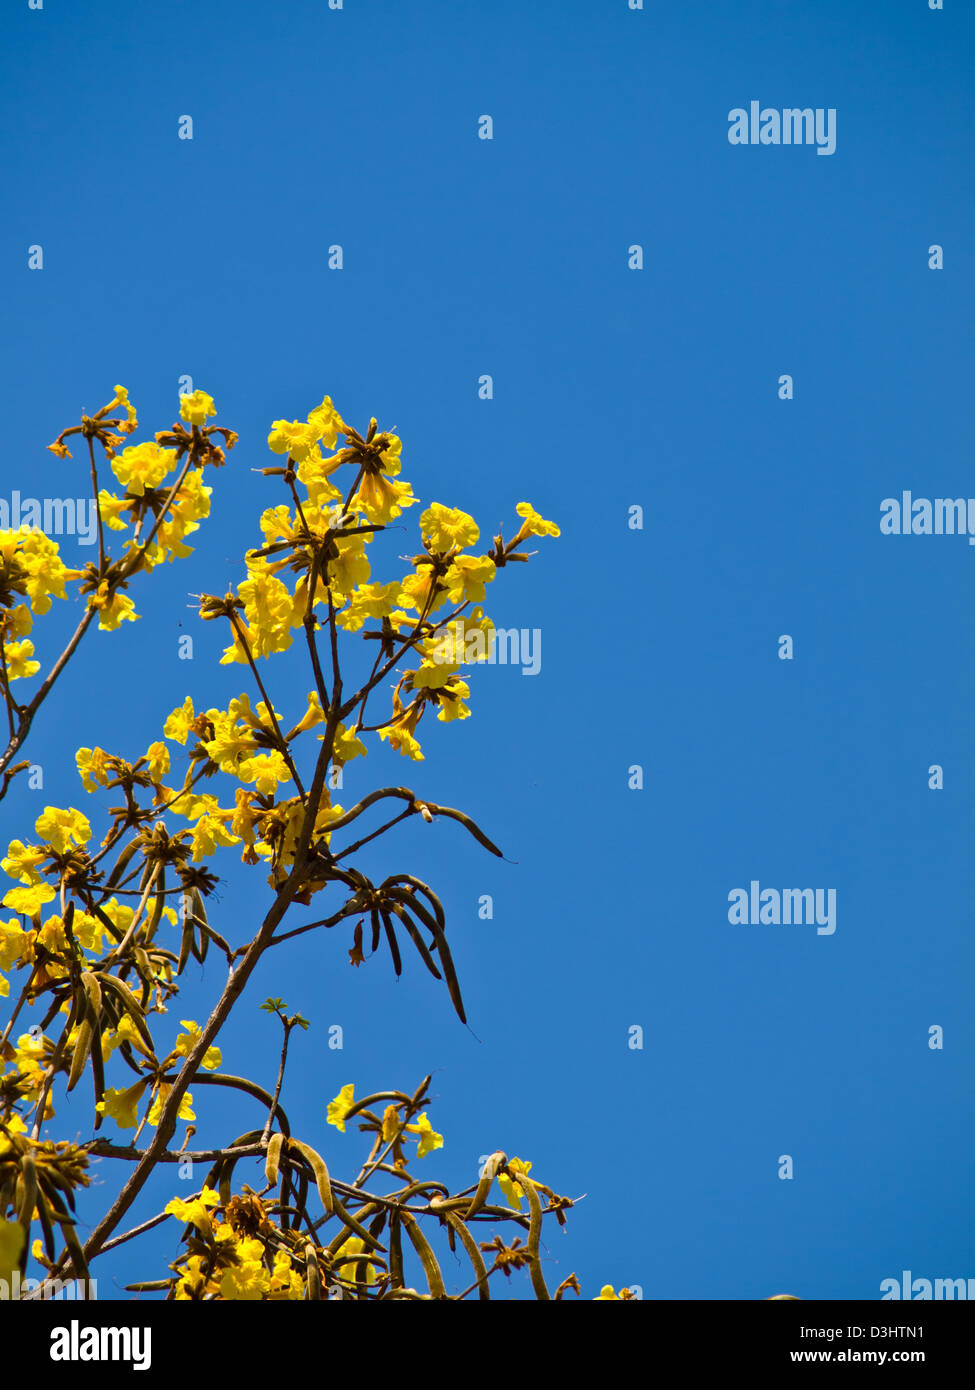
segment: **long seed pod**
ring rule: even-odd
[[[190,957],[191,952],[195,952],[195,925],[191,914],[187,913],[183,925],[180,952],[176,972],[178,976],[182,974]]]
[[[115,976],[107,974],[101,977],[101,983],[115,994],[133,1021],[151,1058],[155,1053],[155,1044],[147,1024],[144,1011],[138,1000],[126,984]]]
[[[18,1208],[18,1219],[24,1233],[25,1249],[28,1244],[34,1210],[37,1203],[38,1188],[36,1168],[33,1154],[28,1150],[22,1157],[20,1167],[21,1178],[18,1184],[19,1197]]]
[[[447,1295],[439,1265],[433,1251],[412,1215],[404,1211],[402,1215],[402,1220],[413,1245],[422,1263],[432,1298],[445,1299]]]
[[[538,1301],[550,1301],[551,1297],[546,1285],[541,1266],[539,1247],[542,1227],[542,1211],[540,1199],[534,1184],[526,1178],[518,1183],[527,1197],[530,1210],[530,1223],[527,1246],[531,1255],[530,1274],[532,1285]]]
[[[421,904],[414,898],[410,905],[412,910],[429,928],[434,936],[439,956],[443,967],[449,994],[456,1011],[462,1022],[466,1023],[466,1017],[458,981],[443,926],[423,908]]]
[[[417,928],[405,910],[399,903],[390,900],[387,904],[403,923],[409,935],[429,972],[438,980],[442,980],[443,978]],[[384,918],[388,918],[388,914],[384,912]]]
[[[307,1301],[322,1301],[322,1286],[321,1271],[316,1250],[314,1244],[308,1241],[305,1248],[306,1282]]]
[[[71,1256],[73,1266],[77,1277],[88,1284],[89,1278],[89,1273],[83,1250],[77,1236],[73,1220],[66,1213],[63,1215],[56,1213],[65,1243]]]
[[[98,1104],[104,1099],[104,1062],[102,1048],[102,1040],[100,1036],[95,1042],[90,1052],[95,1104],[94,1114],[93,1129],[98,1131],[105,1116],[98,1109]]]
[[[398,978],[402,973],[402,961],[398,943],[388,913],[382,912],[382,921],[394,966],[394,973]]]
[[[327,1166],[319,1154],[310,1146],[293,1138],[289,1140],[289,1148],[293,1149],[302,1155],[313,1169],[320,1198],[326,1213],[331,1216],[335,1208],[333,1195]]]
[[[464,1216],[464,1220],[469,1220],[481,1210],[487,1201],[494,1180],[500,1167],[507,1162],[507,1155],[502,1151],[497,1151],[488,1158],[483,1167],[476,1191]]]
[[[446,1214],[446,1219],[451,1229],[459,1235],[473,1267],[478,1283],[478,1293],[480,1301],[490,1300],[489,1280],[487,1268],[480,1250],[464,1223],[456,1213],[450,1212]]]
[[[390,1219],[389,1236],[389,1270],[391,1277],[392,1288],[401,1287],[404,1282],[404,1272],[402,1250],[402,1231],[400,1215],[398,1211],[394,1211]]]
[[[333,1195],[335,1214],[344,1222],[344,1227],[328,1246],[329,1256],[335,1256],[351,1232],[360,1237],[368,1248],[376,1252],[385,1253],[385,1248],[374,1238],[366,1227],[350,1213],[338,1197]],[[372,1214],[376,1204],[368,1203],[359,1214],[364,1217]]]
[[[90,1015],[86,1012],[81,1021],[77,1038],[75,1043],[66,1091],[70,1092],[77,1084],[83,1073],[95,1031],[94,1024]]]
[[[81,982],[86,995],[92,1016],[97,1020],[101,1012],[102,998],[102,991],[97,977],[89,971],[83,971],[80,976]]]
[[[280,1157],[285,1138],[284,1133],[276,1132],[269,1140],[266,1157],[265,1168],[266,1179],[269,1185],[276,1185],[278,1178]]]

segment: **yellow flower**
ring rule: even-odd
[[[251,728],[238,725],[237,721],[221,711],[215,711],[208,714],[214,725],[214,735],[212,739],[202,741],[202,745],[211,759],[225,772],[232,773],[236,771],[239,760],[253,753],[256,746]]]
[[[297,465],[297,477],[307,490],[309,501],[312,507],[322,507],[340,501],[343,495],[339,488],[329,481],[329,475],[334,472],[337,465],[323,460],[317,447]]]
[[[91,837],[91,827],[87,818],[79,811],[72,808],[64,809],[48,806],[35,822],[35,829],[38,835],[49,843],[60,854],[66,854],[72,846],[80,846],[87,843]]]
[[[15,963],[28,962],[33,958],[33,934],[22,929],[16,920],[12,918],[7,922],[0,921],[0,969],[9,970]]]
[[[237,775],[243,783],[255,783],[257,791],[262,795],[271,796],[275,793],[277,784],[290,781],[291,775],[281,751],[273,750],[268,754],[259,754],[241,761],[238,766]]]
[[[37,846],[26,846],[19,840],[12,840],[9,845],[8,854],[2,861],[2,867],[7,874],[25,884],[33,884],[41,881],[41,877],[37,872],[35,867],[48,857],[48,849]]]
[[[269,571],[265,563],[248,561],[249,577],[239,585],[238,594],[244,605],[244,615],[248,628],[247,641],[255,658],[286,650],[292,645],[292,629],[298,627],[303,620],[303,609],[295,600],[285,584]],[[232,659],[246,661],[246,653]]]
[[[309,453],[316,448],[320,435],[317,422],[288,421],[281,419],[273,422],[271,432],[268,437],[268,446],[274,454],[290,454],[294,462],[299,463],[308,457]]]
[[[31,640],[25,640],[4,644],[4,656],[6,664],[7,677],[10,681],[28,678],[36,674],[40,667],[40,663],[32,659],[34,654],[34,646]]]
[[[337,623],[348,631],[359,631],[367,618],[377,620],[392,614],[400,602],[399,597],[402,586],[397,580],[384,585],[379,583],[361,585],[350,594],[347,604],[337,616]]]
[[[433,551],[445,555],[454,547],[464,548],[475,544],[479,536],[479,528],[472,517],[460,510],[447,507],[439,503],[434,503],[421,514],[420,521],[421,533]]]
[[[191,697],[187,696],[183,705],[172,712],[164,725],[163,732],[165,737],[185,745],[195,718],[193,705]]]
[[[422,1159],[429,1153],[442,1147],[444,1142],[442,1135],[434,1131],[427,1113],[422,1113],[416,1125],[407,1125],[407,1131],[420,1136],[417,1151],[417,1156]]]
[[[129,400],[127,389],[120,385],[114,386],[115,398],[109,408],[110,412],[117,406],[124,407],[127,413],[127,420],[119,425],[119,429],[125,434],[132,434],[136,429],[138,424],[136,410]]]
[[[336,539],[334,543],[337,553],[328,562],[328,577],[329,583],[336,598],[342,598],[353,591],[356,587],[368,581],[370,574],[370,563],[365,554],[365,538],[362,534]]]
[[[517,1181],[507,1174],[498,1174],[498,1182],[510,1207],[521,1210],[521,1186],[520,1179],[527,1180],[527,1176],[533,1164],[529,1161],[523,1161],[516,1157],[508,1161],[507,1166],[510,1174],[516,1175]]]
[[[16,591],[25,593],[35,614],[44,614],[51,608],[50,596],[66,599],[65,586],[66,580],[82,578],[82,571],[66,568],[60,559],[58,544],[39,530],[0,530],[0,555],[8,562],[15,561],[24,575]]]
[[[182,420],[195,426],[203,426],[208,416],[212,417],[217,414],[213,399],[206,393],[201,390],[196,391],[182,395],[180,399],[180,415]]]
[[[172,1089],[172,1083],[162,1083],[159,1087],[147,1117],[149,1124],[156,1126],[164,1106]],[[196,1117],[192,1109],[193,1100],[190,1092],[185,1092],[181,1099],[177,1115],[177,1119],[190,1120],[195,1120]]]
[[[494,580],[496,569],[494,562],[490,557],[458,556],[452,562],[444,580],[447,587],[449,599],[453,603],[464,601],[481,602],[485,597],[485,584]]]
[[[415,761],[426,760],[418,741],[410,731],[404,726],[392,724],[378,730],[380,739],[389,742],[391,748]]]
[[[174,1198],[164,1208],[165,1213],[173,1215],[182,1222],[194,1225],[206,1239],[212,1232],[212,1222],[207,1208],[218,1206],[220,1202],[219,1194],[214,1189],[204,1188],[199,1196],[188,1201]]]
[[[33,622],[30,610],[26,604],[18,604],[11,608],[0,610],[0,629],[5,637],[13,639],[26,637],[32,630]]]
[[[56,895],[55,889],[46,883],[40,883],[12,889],[3,897],[2,905],[16,912],[32,917],[40,911],[41,906],[52,901]]]
[[[336,735],[334,745],[334,759],[337,764],[344,764],[356,757],[367,755],[367,748],[353,731],[347,730],[343,723],[338,723],[336,730]]]
[[[382,1129],[382,1143],[388,1143],[397,1137],[401,1129],[401,1123],[399,1118],[398,1107],[394,1105],[388,1105],[384,1111]]]
[[[154,785],[159,785],[165,775],[170,769],[170,752],[164,743],[158,741],[151,744],[145,756],[148,762],[148,769],[151,780]]]
[[[96,953],[100,953],[102,949],[102,942],[107,930],[105,925],[100,919],[83,912],[75,912],[73,930],[77,939],[86,950]],[[151,919],[152,911],[152,901],[150,898],[149,914]]]
[[[610,1284],[603,1286],[599,1295],[595,1297],[592,1301],[620,1301],[618,1296]]]
[[[452,676],[448,684],[438,691],[438,713],[437,718],[442,722],[448,722],[469,717],[471,711],[465,701],[470,696],[470,689],[467,683],[456,676]]]
[[[107,1061],[121,1043],[125,1043],[135,1048],[147,1057],[151,1055],[148,1051],[139,1031],[130,1015],[122,1012],[117,1028],[110,1032],[106,1030],[102,1035],[102,1053],[103,1061]],[[119,1092],[123,1096],[126,1092]]]
[[[111,774],[108,764],[108,755],[100,748],[81,747],[77,751],[75,757],[76,765],[84,787],[89,792],[94,792],[96,783],[104,787],[108,785],[109,778]]]
[[[202,1033],[202,1029],[196,1022],[188,1020],[181,1020],[182,1025],[190,1032],[178,1035],[173,1051],[179,1055],[189,1057],[193,1049],[196,1045]],[[222,1061],[221,1049],[212,1045],[207,1051],[201,1065],[208,1070],[214,1070],[220,1066]]]
[[[119,591],[110,594],[108,582],[106,579],[99,585],[98,589],[91,599],[91,606],[99,613],[99,621],[98,625],[101,630],[114,631],[118,629],[122,621],[135,621],[140,616],[135,613],[133,600]]]
[[[14,1268],[18,1267],[25,1240],[25,1233],[19,1223],[0,1219],[0,1279],[9,1282]]]
[[[317,691],[310,691],[307,696],[308,701],[306,713],[289,734],[289,739],[299,733],[307,731],[319,724],[325,722],[324,716]]]
[[[345,1129],[345,1118],[354,1105],[354,1084],[350,1083],[342,1088],[337,1096],[328,1104],[327,1123],[333,1125],[344,1133]]]
[[[264,1245],[259,1239],[246,1237],[237,1240],[235,1249],[236,1263],[222,1270],[220,1277],[220,1295],[225,1300],[259,1301],[270,1286],[270,1277],[264,1265]]]
[[[301,1274],[292,1267],[291,1259],[286,1251],[276,1250],[274,1254],[274,1262],[268,1290],[268,1299],[273,1300],[287,1299],[297,1301],[303,1300],[305,1284]]]
[[[195,1255],[188,1258],[184,1267],[182,1275],[176,1287],[174,1298],[178,1301],[197,1300],[201,1299],[206,1288],[207,1282],[207,1276],[204,1270],[205,1256]]]
[[[338,433],[345,431],[345,424],[335,408],[330,397],[326,395],[320,405],[311,411],[308,417],[308,424],[314,428],[317,437],[327,450],[335,450]]]
[[[122,519],[121,512],[131,511],[132,503],[128,497],[118,498],[104,489],[99,491],[98,504],[98,510],[103,522],[112,530],[121,531],[128,529],[128,523]]]
[[[419,612],[433,613],[442,607],[447,597],[446,590],[441,583],[438,589],[433,568],[428,564],[420,564],[415,573],[407,577],[403,580],[397,602],[404,607],[414,607]],[[431,602],[431,594],[435,595]]]
[[[111,466],[120,483],[134,496],[142,496],[147,488],[156,488],[169,471],[175,458],[175,451],[163,449],[152,440],[135,445],[130,445],[119,454],[111,459]]]
[[[197,862],[214,854],[217,846],[228,847],[239,842],[237,837],[228,831],[220,820],[210,814],[206,814],[200,818],[194,828],[192,838],[192,861]],[[223,813],[229,817],[232,813]]]
[[[147,1081],[142,1080],[125,1089],[110,1088],[105,1090],[103,1100],[96,1103],[96,1111],[112,1118],[120,1129],[134,1129],[137,1124],[137,1111],[139,1103],[147,1087]]]
[[[516,505],[516,513],[523,518],[522,524],[514,540],[518,541],[532,535],[557,537],[561,534],[560,529],[555,523],[544,519],[534,510],[530,503],[521,502]]]
[[[364,476],[353,503],[361,508],[371,522],[384,524],[400,515],[403,508],[417,503],[419,499],[412,495],[412,488],[409,482],[395,482],[380,474],[368,473]]]
[[[360,1280],[367,1285],[375,1284],[377,1276],[375,1266],[356,1259],[355,1263],[350,1263],[342,1266],[339,1272],[341,1277],[348,1282],[356,1282]],[[360,1255],[367,1253],[365,1243],[360,1237],[351,1236],[341,1245],[336,1253],[335,1259],[336,1263],[349,1256]]]
[[[457,667],[443,663],[424,661],[419,669],[408,673],[412,678],[413,689],[422,689],[437,690],[447,685],[456,673]]]
[[[419,647],[425,662],[433,662],[455,668],[464,663],[473,663],[489,659],[494,625],[491,619],[483,615],[481,608],[476,606],[468,616],[460,616],[439,629]]]

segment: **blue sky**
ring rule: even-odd
[[[501,1146],[563,1194],[586,1197],[547,1241],[549,1283],[576,1271],[590,1299],[603,1283],[639,1285],[645,1298],[877,1298],[886,1276],[975,1277],[966,1176],[972,1146],[972,552],[962,536],[881,535],[883,498],[971,496],[972,120],[968,86],[975,17],[955,0],[933,13],[924,0],[663,4],[366,0],[243,7],[211,0],[135,6],[108,1],[6,9],[0,48],[6,145],[1,244],[6,435],[0,495],[84,496],[85,468],[44,451],[57,432],[126,384],[148,432],[172,422],[181,374],[208,391],[239,438],[192,559],[156,573],[137,595],[141,622],[91,638],[39,719],[30,755],[44,765],[44,794],[16,785],[0,808],[0,836],[26,838],[44,803],[98,811],[73,771],[79,743],[138,756],[185,694],[219,707],[244,687],[242,670],[216,664],[225,638],[197,620],[188,594],[236,583],[262,508],[283,500],[260,475],[271,420],[304,416],[328,391],[347,420],[396,428],[416,494],[473,511],[487,538],[524,498],[563,527],[531,564],[500,575],[486,606],[497,624],[542,630],[541,673],[485,667],[472,678],[472,719],[428,733],[418,766],[383,750],[347,771],[350,791],[393,782],[472,813],[508,856],[496,862],[454,825],[410,823],[362,855],[365,872],[414,871],[442,896],[472,1029],[415,960],[397,982],[385,955],[351,971],[345,936],[310,934],[271,954],[221,1039],[225,1069],[273,1085],[280,1040],[258,1003],[276,993],[314,1022],[297,1044],[284,1098],[293,1129],[347,1174],[360,1156],[357,1137],[325,1128],[325,1104],[349,1080],[360,1094],[434,1074],[432,1120],[447,1144],[428,1164],[455,1186],[472,1181],[480,1156]],[[728,112],[755,99],[765,108],[836,108],[836,148],[730,145]],[[728,893],[750,884],[836,889],[837,928],[729,924]],[[214,924],[237,945],[270,891],[228,851]],[[100,1263],[100,1296],[163,1273],[178,1236],[173,1227]],[[255,1107],[197,1087],[198,1142],[226,1142],[263,1119]],[[192,970],[165,1026],[207,1015],[216,983]],[[267,668],[275,700],[300,704],[309,681],[291,656]],[[181,1188],[171,1175],[150,1184],[135,1214],[149,1217]],[[83,1105],[61,1105],[51,1136],[85,1135]],[[65,607],[36,631],[43,659],[74,615]],[[117,1172],[106,1159],[85,1214],[92,1220]],[[390,579],[409,532],[386,540]],[[327,1026],[343,1025],[344,1051],[327,1050]],[[178,636],[190,632],[196,659],[177,660]],[[43,245],[44,271],[27,270],[30,245]],[[944,246],[944,270],[928,269],[930,245]],[[476,138],[481,115],[493,116],[494,140]],[[480,895],[493,895],[494,920],[478,919]],[[92,554],[66,537],[67,559]]]

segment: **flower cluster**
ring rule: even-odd
[[[517,504],[512,538],[498,530],[487,547],[472,515],[437,501],[423,502],[402,474],[402,440],[372,419],[362,434],[344,420],[327,395],[304,419],[274,420],[267,441],[276,462],[261,471],[285,491],[259,518],[262,543],[244,555],[244,576],[226,595],[199,595],[200,618],[228,625],[223,664],[237,666],[248,689],[218,707],[187,694],[143,753],[133,756],[92,743],[77,748],[76,770],[92,811],[50,804],[33,818],[33,834],[8,843],[0,925],[0,996],[11,1004],[0,1034],[0,1273],[35,1258],[50,1277],[87,1272],[183,1123],[182,1158],[214,1164],[194,1196],[173,1198],[165,1211],[184,1227],[184,1248],[167,1278],[136,1286],[179,1300],[282,1300],[488,1297],[492,1276],[526,1270],[535,1296],[548,1299],[540,1243],[543,1216],[562,1221],[571,1203],[531,1175],[531,1163],[495,1152],[469,1188],[456,1194],[426,1174],[424,1164],[445,1145],[429,1118],[428,1076],[416,1092],[382,1091],[357,1100],[350,1082],[321,1116],[336,1146],[354,1123],[371,1149],[352,1182],[333,1180],[322,1153],[292,1133],[282,1102],[289,1039],[309,1023],[273,999],[263,1006],[285,1029],[276,1088],[225,1073],[216,1035],[265,952],[304,931],[348,929],[353,968],[385,948],[398,975],[406,945],[445,987],[458,1017],[466,1018],[442,904],[433,889],[403,869],[375,883],[355,865],[355,851],[411,817],[452,822],[497,856],[501,851],[468,815],[399,786],[378,786],[346,808],[332,801],[336,772],[384,747],[419,761],[421,720],[456,723],[470,717],[470,669],[489,658],[494,627],[483,606],[502,569],[529,560],[528,542],[560,533],[526,501]],[[211,507],[205,469],[222,468],[237,435],[213,423],[215,402],[201,389],[182,396],[176,423],[139,443],[137,411],[120,385],[106,407],[62,432],[49,450],[66,463],[76,439],[85,445],[98,521],[98,559],[78,571],[64,565],[55,542],[39,531],[0,532],[0,679],[11,736],[0,758],[0,799],[27,762],[16,762],[42,704],[91,625],[112,631],[137,617],[129,586],[164,563],[182,558]],[[217,1084],[266,1106],[264,1125],[196,1155],[190,1147],[201,1088]],[[138,1181],[125,1187],[81,1247],[72,1205],[91,1155],[135,1163]],[[213,914],[214,893],[227,852],[266,873],[265,904],[243,932]],[[33,619],[73,592],[85,600],[79,625],[25,706],[10,688],[42,673],[32,642]],[[167,1021],[189,962],[204,966],[210,952],[224,958],[219,996],[205,1023]],[[84,1082],[91,1088],[92,1137],[77,1146],[40,1137],[61,1099]],[[417,552],[380,574],[381,533],[416,507]],[[308,674],[297,694],[269,690],[268,662],[297,643],[307,651]],[[467,1252],[471,1282],[450,1293],[426,1227]],[[237,1164],[255,1159],[264,1164],[264,1187],[232,1186]],[[325,906],[295,927],[288,915],[321,896]],[[114,488],[99,486],[96,445],[116,479]],[[494,1240],[479,1242],[472,1233],[480,1222],[494,1223]],[[109,1120],[124,1144],[97,1132]],[[513,1223],[521,1233],[510,1242],[497,1230]],[[579,1288],[572,1276],[553,1295]],[[139,1148],[147,1125],[156,1138]]]

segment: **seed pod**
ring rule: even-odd
[[[305,1248],[307,1301],[322,1301],[322,1289],[321,1272],[315,1247],[309,1240]]]
[[[494,1179],[500,1167],[507,1163],[507,1155],[502,1151],[497,1151],[488,1158],[483,1167],[477,1189],[464,1216],[464,1220],[469,1220],[480,1211],[487,1201]]]
[[[270,1137],[267,1150],[265,1168],[267,1182],[271,1185],[275,1185],[278,1181],[280,1157],[285,1138],[283,1134],[279,1132]]]
[[[319,1154],[311,1146],[292,1138],[289,1142],[289,1148],[293,1149],[302,1154],[313,1169],[320,1198],[327,1214],[332,1215],[334,1208],[334,1201],[327,1167]]]

